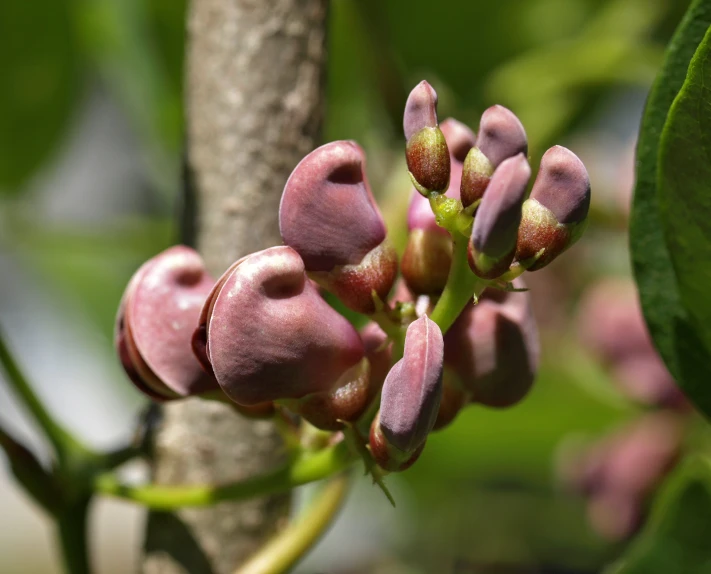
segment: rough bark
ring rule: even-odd
[[[194,220],[185,227],[194,230],[195,241],[211,272],[217,277],[231,263],[244,254],[281,243],[276,215],[283,185],[296,163],[317,144],[323,115],[327,0],[193,0],[189,11],[186,98],[187,138],[187,165],[194,190]],[[279,463],[283,456],[282,444],[271,422],[246,421],[225,405],[191,399],[166,406],[155,436],[154,481],[165,484],[226,482],[262,472]],[[231,572],[276,529],[288,510],[287,495],[239,503],[224,503],[208,509],[185,509],[174,514],[150,513],[142,569],[147,573],[221,574]]]

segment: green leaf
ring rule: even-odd
[[[22,185],[45,160],[54,149],[67,128],[79,86],[79,63],[70,10],[65,0],[37,0],[33,1],[0,1],[0,69],[2,73],[2,88],[0,92],[0,192],[19,191]]]
[[[605,574],[705,574],[711,572],[711,546],[708,541],[711,530],[711,466],[706,459],[696,458],[689,461],[674,474],[657,499],[650,519],[641,535],[632,545],[627,557],[607,570]]]
[[[711,92],[705,83],[711,76],[711,27],[690,63],[686,81],[671,107],[661,138],[658,159],[658,195],[667,244],[676,275],[677,285],[682,304],[707,353],[711,351],[711,300],[708,296],[708,287],[711,283],[711,157],[708,149],[711,125]],[[711,372],[711,365],[706,364],[697,372],[688,372],[689,365],[682,364],[682,380],[691,399],[710,410],[711,406],[711,390],[703,380],[707,381]],[[690,388],[689,383],[697,383]]]
[[[711,0],[696,0],[685,16],[669,46],[662,69],[649,95],[642,123],[637,150],[637,182],[635,190],[630,230],[630,245],[634,272],[646,321],[655,344],[670,371],[686,394],[707,416],[711,416],[711,392],[703,390],[710,376],[711,357],[699,338],[683,305],[669,249],[665,240],[663,220],[658,197],[658,152],[663,128],[674,99],[684,83],[689,63],[711,23]]]

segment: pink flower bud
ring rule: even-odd
[[[302,257],[306,269],[314,280],[340,298],[349,307],[360,312],[369,313],[374,311],[372,290],[384,301],[397,275],[397,255],[386,239],[386,229],[369,187],[364,170],[365,159],[362,149],[354,142],[340,141],[324,145],[310,153],[297,165],[286,184],[280,206],[280,229],[283,240]]]
[[[460,385],[471,394],[471,401],[498,408],[507,407],[517,403],[527,394],[533,383],[538,365],[539,349],[538,335],[528,293],[487,290],[476,305],[468,305],[445,336],[445,362],[458,377]],[[524,282],[518,278],[514,283],[515,288],[524,288]]]
[[[562,146],[554,146],[545,153],[541,161],[541,166],[529,199],[524,204],[522,220],[517,241],[516,257],[530,272],[542,268],[575,243],[581,236],[584,229],[590,201],[590,183],[586,168],[576,155]]]
[[[406,334],[403,358],[395,364],[387,375],[382,391],[379,425],[377,431],[381,433],[388,448],[389,455],[399,463],[405,463],[423,445],[436,420],[442,393],[443,347],[443,339],[439,327],[425,315],[409,325]]]
[[[437,95],[434,90],[425,80],[413,89],[408,98],[405,109],[403,122],[405,137],[407,142],[406,151],[407,164],[413,183],[420,193],[426,196],[433,192],[444,192],[449,185],[450,169],[450,158],[446,140],[437,123]]]
[[[502,162],[494,174],[483,198],[475,219],[469,246],[469,263],[474,273],[483,278],[492,279],[501,275],[509,268],[514,256],[519,225],[521,220],[521,211],[531,170],[524,155],[520,154]]]
[[[216,383],[202,368],[191,352],[191,337],[204,302],[214,282],[207,273],[198,252],[184,246],[175,246],[150,259],[134,274],[122,298],[116,321],[115,342],[121,362],[129,377],[141,391],[156,400],[172,399],[219,389]]]
[[[281,399],[298,399],[313,393],[329,392],[348,383],[343,378],[346,372],[364,359],[364,350],[360,337],[350,323],[327,304],[306,276],[303,261],[291,247],[273,247],[245,257],[227,270],[205,303],[193,343],[197,356],[203,356],[210,365],[217,381],[227,396],[240,405],[251,405]]]
[[[480,126],[476,146],[496,168],[506,159],[522,153],[526,158],[528,148],[525,130],[519,119],[508,109],[500,105],[496,105],[485,110],[480,121]]]

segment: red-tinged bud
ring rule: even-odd
[[[413,229],[409,235],[407,245],[401,261],[401,272],[409,288],[416,294],[435,294],[442,291],[447,282],[452,258],[453,247],[451,237],[447,234],[419,229]]]
[[[329,391],[311,394],[297,400],[287,400],[283,403],[294,412],[299,414],[314,426],[320,429],[334,431],[343,429],[343,422],[355,422],[361,417],[375,397],[379,388],[373,384],[369,362],[364,358],[360,363],[347,370]]]
[[[310,153],[297,165],[286,184],[280,206],[280,231],[285,244],[296,250],[303,259],[306,270],[320,285],[334,293],[349,307],[360,312],[369,313],[374,310],[372,291],[383,300],[391,288],[397,274],[397,256],[386,240],[386,229],[369,187],[364,169],[365,159],[362,149],[354,142],[340,141],[324,145]]]
[[[541,161],[541,166],[530,196],[526,201],[523,208],[523,214],[517,242],[516,259],[531,272],[545,266],[571,246],[581,237],[585,227],[591,192],[587,170],[578,157],[569,150],[561,146],[555,146],[546,152]]]
[[[524,155],[520,154],[502,162],[494,174],[479,207],[474,223],[468,251],[469,264],[475,274],[486,279],[494,279],[508,270],[515,254],[518,229],[521,219],[521,211],[531,170]]]
[[[529,391],[534,381],[539,359],[539,343],[537,330],[531,307],[529,294],[525,292],[504,292],[491,290],[485,292],[476,305],[468,305],[446,334],[445,357],[446,363],[458,377],[459,385],[471,394],[471,401],[498,408],[511,406],[519,402]],[[516,288],[525,288],[523,281],[519,278],[513,283]]]
[[[450,171],[450,156],[445,138],[437,123],[437,95],[435,91],[426,81],[422,81],[413,89],[408,98],[405,109],[403,123],[406,142],[406,159],[411,178],[417,190],[425,196],[433,192],[444,192],[449,185]]]
[[[397,277],[398,267],[397,254],[391,244],[386,240],[367,254],[359,264],[339,266],[327,273],[321,272],[313,272],[309,274],[319,284],[339,298],[347,307],[358,312],[366,314],[373,313],[376,309],[373,297],[373,291],[381,301],[385,301]]]
[[[369,444],[372,456],[377,464],[382,468],[391,472],[400,472],[408,469],[415,463],[424,449],[426,441],[421,444],[413,453],[404,453],[389,443],[382,431],[380,424],[380,414],[378,413],[371,425],[369,437]]]
[[[394,448],[394,452],[403,453],[409,458],[425,441],[435,422],[442,394],[443,340],[439,327],[425,315],[410,324],[406,332],[404,352],[403,358],[394,365],[386,377],[382,391],[380,414],[380,428],[388,444]]]
[[[483,153],[478,147],[472,147],[463,163],[460,187],[460,196],[462,203],[465,208],[481,200],[491,180],[494,170],[494,165]]]
[[[191,351],[191,337],[204,302],[214,283],[197,252],[185,246],[175,246],[150,259],[133,276],[122,298],[116,321],[115,344],[122,364],[129,377],[140,390],[155,400],[166,400],[218,390],[217,384],[201,367]]]
[[[197,354],[209,362],[215,377],[226,395],[238,404],[251,405],[281,399],[297,399],[313,393],[328,392],[347,383],[342,376],[364,358],[364,349],[359,336],[350,323],[327,304],[306,276],[303,262],[296,251],[288,247],[274,247],[245,257],[229,269],[222,277],[206,302],[193,343]]]
[[[457,384],[456,377],[445,364],[443,374],[443,391],[437,417],[432,431],[441,430],[453,422],[460,410],[468,403],[469,399],[468,394]]]
[[[492,164],[495,169],[506,159],[521,154],[527,156],[528,147],[527,138],[524,127],[514,113],[499,104],[489,108],[482,114],[476,146]]]
[[[451,165],[446,141],[439,127],[427,127],[419,131],[408,140],[406,148],[406,157],[407,165],[413,185],[422,195],[427,197],[434,192],[442,193],[446,191],[449,185]]]

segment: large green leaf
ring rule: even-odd
[[[711,570],[711,545],[708,540],[711,529],[711,466],[707,459],[696,458],[687,462],[671,479],[658,498],[647,526],[624,559],[608,570],[605,574],[708,574]]]
[[[680,298],[688,317],[708,352],[711,348],[711,300],[708,296],[708,288],[711,283],[711,157],[708,146],[711,135],[711,92],[705,83],[711,75],[711,31],[710,27],[690,64],[686,80],[671,108],[661,137],[658,160],[658,195],[667,244],[675,271]],[[682,379],[685,383],[694,382],[699,384],[687,390],[691,398],[701,403],[711,404],[711,387],[691,372],[691,378],[683,371],[687,365],[682,364]],[[707,379],[711,371],[711,365],[707,365],[698,375]]]
[[[2,75],[0,94],[0,192],[16,191],[53,151],[67,126],[75,100],[79,81],[79,68],[78,55],[68,2],[60,0],[11,1],[0,1],[0,68]]]
[[[711,375],[711,357],[702,343],[683,306],[670,252],[665,241],[663,222],[657,193],[658,151],[663,128],[674,99],[684,84],[688,67],[711,22],[711,0],[696,0],[691,6],[669,46],[662,69],[650,93],[642,122],[637,151],[637,182],[635,190],[630,232],[630,242],[633,266],[644,314],[652,337],[667,366],[685,392],[707,416],[711,416],[711,393],[703,390]]]

